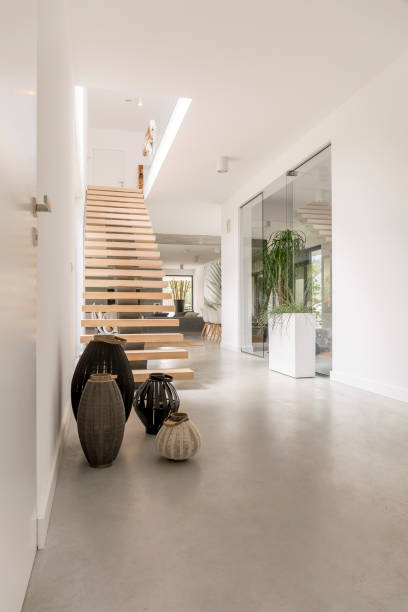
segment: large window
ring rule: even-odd
[[[184,309],[186,311],[193,311],[193,275],[171,275],[164,278],[165,281],[169,281],[173,280],[178,281],[188,281],[189,284],[185,300]],[[173,305],[174,303],[173,299],[168,300],[163,300],[163,305]],[[168,289],[165,290],[168,291]]]

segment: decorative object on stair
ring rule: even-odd
[[[173,413],[164,422],[156,438],[156,451],[161,455],[171,460],[178,461],[183,461],[190,458],[196,454],[201,446],[201,437],[197,428],[186,413]]]
[[[116,326],[112,326],[108,325],[109,326],[98,326],[97,329],[100,334],[116,334],[118,333],[118,329]],[[98,320],[103,321],[103,320],[106,316],[106,314],[101,311],[92,311],[91,316],[92,320]],[[111,314],[110,317],[112,318],[116,318],[116,314]]]
[[[130,413],[132,405],[134,390],[134,381],[133,374],[124,350],[123,345],[127,342],[123,338],[107,334],[100,334],[94,336],[92,341],[88,343],[76,366],[71,385],[71,396],[72,408],[76,419],[81,396],[88,379],[92,374],[101,373],[109,373],[117,376],[116,381],[123,399],[125,409],[126,421]]]
[[[154,373],[138,388],[135,394],[134,407],[136,413],[146,428],[146,433],[156,435],[165,420],[171,413],[177,412],[180,404],[180,400],[175,388],[171,383],[174,377],[161,373]]]
[[[78,433],[83,451],[91,467],[102,468],[111,466],[119,451],[123,438],[125,426],[125,409],[121,393],[114,377],[110,374],[100,374],[92,374],[87,381],[78,407]]]
[[[169,284],[171,289],[175,306],[175,312],[180,313],[184,312],[185,299],[190,288],[191,284],[190,280],[170,280]]]

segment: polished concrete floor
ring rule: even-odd
[[[112,468],[97,471],[86,466],[73,424],[67,441],[53,509],[46,550],[38,553],[23,612],[407,612],[408,604],[408,405],[322,379],[294,380],[268,371],[262,360],[208,346],[190,348],[191,361],[197,372],[197,381],[178,383],[183,407],[202,432],[203,444],[200,454],[188,462],[178,464],[159,459],[154,452],[154,439],[146,436],[134,412],[129,419],[121,452]]]

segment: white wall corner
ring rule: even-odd
[[[408,402],[408,387],[402,387],[367,378],[354,376],[344,372],[332,371],[330,375],[330,379],[335,382],[340,383],[374,393],[385,397],[404,402]]]
[[[65,406],[62,422],[58,438],[56,444],[48,488],[48,494],[42,508],[39,507],[37,521],[37,548],[40,550],[45,548],[52,507],[60,468],[62,459],[65,438],[70,420],[70,415],[71,403],[69,399]]]

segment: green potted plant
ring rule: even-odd
[[[308,287],[304,292],[301,301],[296,301],[294,295],[295,271],[295,264],[301,251],[305,248],[306,239],[304,234],[295,230],[285,229],[272,234],[264,247],[262,256],[263,264],[263,280],[264,296],[263,305],[258,320],[258,325],[263,328],[268,324],[269,340],[269,368],[276,371],[295,377],[309,377],[315,375],[315,317],[308,303]]]

